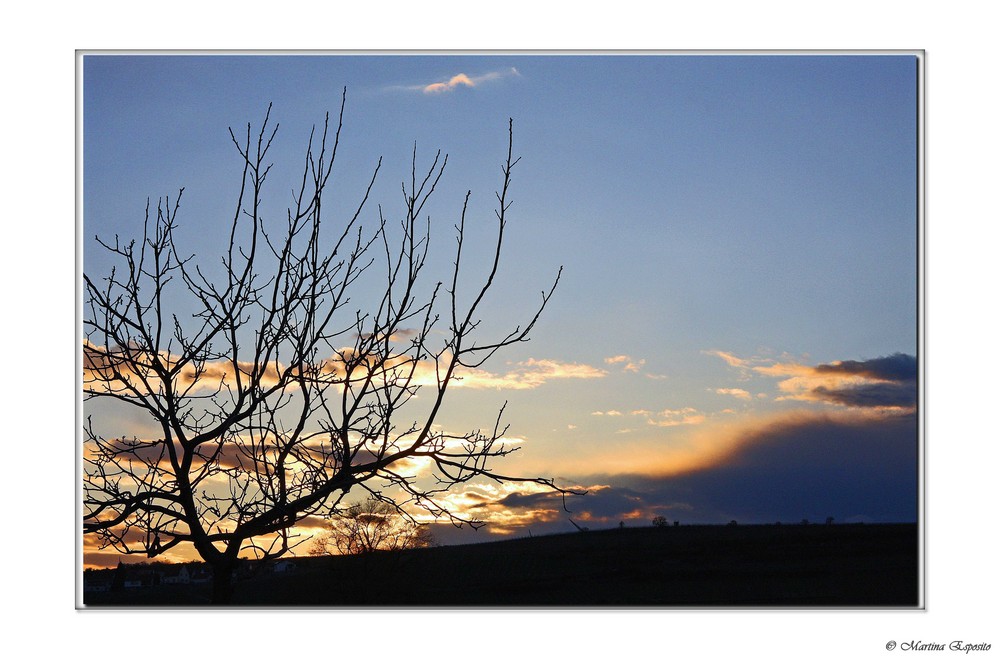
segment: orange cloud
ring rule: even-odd
[[[645,364],[647,360],[643,359],[634,360],[630,355],[617,355],[615,356],[605,358],[605,363],[609,365],[616,365],[620,364],[625,372],[638,373]]]
[[[100,392],[113,392],[125,394],[132,388],[144,395],[163,393],[164,386],[154,367],[155,361],[164,369],[174,369],[179,361],[180,357],[163,351],[155,354],[132,346],[107,348],[84,339],[83,352],[84,384],[86,390]],[[261,386],[267,387],[275,385],[285,373],[286,367],[276,362],[261,364],[243,361],[235,363],[228,361],[198,363],[186,362],[173,379],[174,384],[187,390],[179,393],[187,393],[209,389],[217,389],[234,386],[238,376],[245,384],[252,373],[258,372]]]
[[[361,382],[371,374],[378,380],[405,382],[414,385],[436,386],[450,355],[442,354],[442,367],[433,361],[416,362],[407,354],[384,357],[374,355],[361,360],[352,348],[344,348],[317,364],[310,375],[334,386],[342,386],[348,382]],[[109,350],[84,340],[84,382],[86,391],[126,393],[131,386],[144,395],[161,393],[165,387],[152,369],[152,356],[141,352],[131,353],[122,348]],[[607,376],[607,371],[584,364],[569,363],[543,359],[529,359],[518,363],[507,373],[497,374],[481,369],[457,368],[450,386],[474,389],[534,389],[553,379],[592,379]],[[186,363],[173,382],[187,388],[182,394],[234,388],[238,378],[245,384],[252,373],[258,372],[262,387],[275,386],[284,376],[291,388],[295,386],[294,371],[279,363],[257,364],[249,362],[216,361],[198,364]],[[178,356],[162,353],[156,356],[166,369],[177,363]]]
[[[630,433],[627,441],[624,436],[591,450],[582,450],[559,461],[562,476],[579,478],[587,474],[633,474],[654,477],[668,477],[699,471],[724,463],[741,448],[767,439],[774,430],[794,426],[805,427],[811,424],[832,423],[858,427],[882,422],[896,416],[881,414],[873,410],[849,408],[830,409],[822,412],[802,410],[764,415],[743,415],[727,414],[709,419],[690,408],[678,410],[666,410],[648,420],[648,429],[676,427],[672,435]]]
[[[437,93],[451,90],[460,85],[463,85],[474,88],[475,84],[464,72],[454,76],[446,82],[440,82],[429,84],[422,89],[426,93]]]
[[[818,402],[836,406],[871,410],[875,413],[888,414],[908,414],[915,408],[917,391],[917,362],[915,357],[898,353],[894,355],[863,361],[837,361],[812,367],[799,364],[776,364],[770,367],[758,369],[762,374],[786,378],[777,384],[783,395],[775,400],[796,400]]]
[[[749,360],[742,359],[730,353],[713,349],[712,351],[703,351],[703,354],[716,356],[727,362],[730,366],[737,367],[746,367],[750,365]]]
[[[512,67],[509,69],[485,73],[481,75],[471,77],[464,73],[459,73],[451,77],[446,81],[440,81],[424,85],[419,85],[406,88],[408,89],[417,89],[426,94],[438,94],[452,91],[459,87],[466,87],[473,88],[478,86],[485,82],[491,81],[507,77],[520,75],[516,68]]]
[[[437,503],[457,517],[486,523],[485,531],[492,534],[509,535],[528,525],[556,520],[562,514],[563,498],[561,494],[535,482],[507,482],[497,483],[482,482],[466,484],[461,490],[452,490],[435,499]],[[433,522],[437,518],[425,511],[414,509],[413,516],[419,522]]]
[[[781,395],[774,400],[817,402],[833,406],[874,410],[882,414],[907,414],[915,408],[917,393],[917,361],[915,357],[901,353],[860,361],[838,361],[812,366],[792,361],[779,362],[757,358],[743,359],[718,350],[705,353],[718,356],[734,367],[741,369],[746,377],[750,373],[781,380],[776,384]],[[715,389],[717,393],[735,395],[749,400],[750,394],[741,389]],[[758,399],[767,396],[758,393]]]

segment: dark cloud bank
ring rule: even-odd
[[[863,384],[834,389],[823,387],[814,388],[812,392],[817,398],[832,403],[849,407],[894,407],[907,408],[914,407],[917,402],[917,385],[918,369],[916,357],[900,353],[864,361],[844,361],[816,366],[814,370],[817,374],[861,376],[870,381]]]
[[[864,361],[857,361],[851,360],[819,365],[814,369],[819,373],[834,373],[865,376],[874,379],[904,383],[912,383],[916,381],[918,370],[916,356],[899,353]]]
[[[914,522],[918,516],[918,435],[916,414],[845,420],[837,417],[816,414],[789,418],[747,431],[746,442],[719,464],[694,472],[662,478],[639,474],[595,475],[579,480],[580,485],[604,484],[610,487],[566,500],[571,513],[562,512],[558,521],[531,525],[532,534],[574,531],[570,518],[591,528],[611,528],[624,521],[627,526],[647,526],[656,514],[681,524],[724,523],[734,519],[741,523],[797,523],[804,519],[821,524],[830,516],[838,522]],[[561,499],[548,494],[510,495],[502,505],[517,509],[561,509]],[[474,535],[463,533],[442,540],[456,542],[498,539],[482,530]],[[515,530],[516,536],[528,535],[528,527]]]
[[[823,522],[829,515],[840,521],[856,518],[878,521],[915,521],[917,517],[917,492],[918,448],[916,415],[844,423],[827,417],[816,417],[776,424],[759,430],[750,441],[721,464],[698,472],[659,480],[639,477],[624,479],[631,487],[648,492],[646,499],[652,501],[683,502],[690,506],[691,521],[719,522],[733,519],[744,522],[792,522],[804,519]],[[676,517],[684,521],[684,514],[679,512]]]

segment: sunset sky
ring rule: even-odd
[[[372,199],[389,209],[400,204],[399,182],[408,175],[414,142],[423,161],[448,152],[448,166],[430,207],[433,258],[446,271],[464,193],[471,189],[469,240],[489,247],[495,197],[512,117],[516,166],[503,260],[483,323],[500,335],[529,317],[561,265],[562,280],[528,342],[500,353],[450,391],[441,425],[461,430],[491,426],[505,401],[509,440],[522,448],[495,468],[510,475],[555,477],[558,483],[589,491],[567,503],[536,487],[475,483],[452,493],[450,507],[488,522],[479,532],[434,529],[442,543],[573,531],[570,520],[594,528],[649,525],[655,515],[686,523],[917,520],[918,232],[918,59],[905,53],[876,55],[472,56],[85,56],[83,68],[83,269],[90,276],[105,276],[111,265],[93,238],[140,237],[146,200],[184,191],[178,240],[204,264],[216,263],[225,243],[242,165],[226,129],[261,123],[269,103],[280,128],[272,151],[275,173],[267,203],[280,222],[312,126],[339,109],[342,89],[348,87],[344,126],[332,187],[334,210],[356,203],[380,155],[384,161]],[[89,403],[83,411],[111,435],[150,433],[150,420],[118,405]],[[85,565],[114,565],[119,556],[87,554]]]

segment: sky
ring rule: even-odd
[[[447,503],[488,523],[476,533],[435,529],[443,543],[573,531],[571,520],[591,528],[648,525],[655,515],[687,523],[838,521],[915,521],[918,517],[917,59],[909,54],[882,55],[462,56],[85,56],[83,68],[83,271],[103,275],[111,265],[93,238],[138,237],[147,199],[184,192],[179,239],[209,265],[223,247],[241,169],[227,130],[261,122],[269,103],[280,126],[272,154],[276,172],[268,209],[279,218],[311,129],[347,95],[333,209],[355,204],[380,155],[384,159],[372,199],[387,206],[399,203],[399,181],[407,176],[415,142],[421,159],[443,150],[450,161],[429,211],[435,221],[432,256],[447,269],[451,236],[466,190],[472,190],[470,242],[490,245],[494,204],[511,118],[517,164],[501,269],[483,320],[498,333],[531,314],[561,266],[561,282],[527,343],[498,354],[449,393],[441,423],[459,429],[491,425],[505,400],[508,437],[521,448],[496,468],[515,476],[545,476],[588,492],[567,504],[535,487],[479,483],[454,493]],[[148,432],[148,420],[109,404],[87,404],[107,433]],[[86,565],[114,565],[118,555],[98,555],[85,543]]]

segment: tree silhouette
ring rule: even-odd
[[[353,212],[338,220],[324,216],[324,202],[343,126],[346,89],[335,128],[328,114],[321,129],[310,134],[301,175],[285,218],[276,225],[262,211],[262,190],[272,167],[266,157],[278,130],[270,127],[270,105],[260,129],[230,134],[244,170],[217,277],[175,243],[181,195],[147,206],[141,240],[97,240],[118,263],[105,278],[84,274],[84,400],[103,399],[150,414],[158,431],[151,437],[106,436],[88,415],[84,430],[83,527],[104,548],[151,557],[190,544],[214,570],[213,602],[228,602],[238,557],[276,558],[307,539],[292,530],[305,517],[337,515],[346,494],[360,488],[398,507],[417,507],[458,524],[472,523],[441,504],[439,495],[475,477],[537,483],[566,494],[551,479],[510,477],[492,471],[492,461],[515,450],[503,441],[503,406],[489,430],[453,433],[436,424],[450,385],[507,346],[526,341],[559,281],[561,269],[526,322],[492,336],[483,336],[480,313],[498,271],[510,204],[509,189],[514,166],[512,121],[495,214],[496,236],[478,283],[465,281],[468,193],[455,225],[455,250],[444,281],[425,283],[431,223],[423,211],[445,169],[447,157],[438,152],[428,167],[419,169],[415,146],[409,180],[402,184],[404,207],[395,220],[379,204],[372,227],[361,224],[381,163],[381,157]],[[417,461],[434,476],[432,480],[415,476]]]
[[[331,529],[317,536],[309,553],[315,555],[351,555],[371,553],[377,551],[396,551],[430,546],[434,544],[433,535],[426,525],[421,525],[403,515],[393,503],[373,497],[349,506],[332,520]]]

